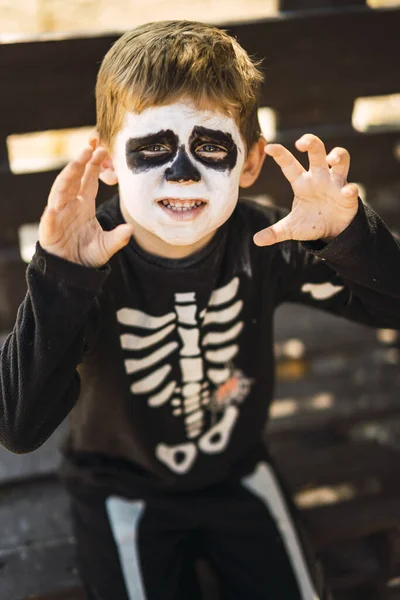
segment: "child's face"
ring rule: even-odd
[[[123,127],[116,138],[112,156],[115,172],[118,178],[120,196],[126,210],[139,225],[171,245],[191,245],[206,237],[224,223],[234,210],[238,197],[240,176],[245,159],[245,147],[234,119],[216,111],[199,109],[189,102],[180,101],[168,105],[148,108],[139,114],[127,113]],[[182,208],[186,204],[189,210]]]

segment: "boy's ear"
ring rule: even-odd
[[[251,147],[243,167],[239,182],[239,186],[243,188],[249,187],[257,180],[266,156],[264,149],[267,143],[264,137],[260,136],[259,140]]]
[[[101,164],[101,171],[99,177],[99,179],[108,185],[114,185],[118,183],[118,178],[114,168],[113,162],[108,151],[107,155],[104,160]],[[95,129],[89,136],[88,144],[92,146],[93,150],[102,145],[98,134]]]

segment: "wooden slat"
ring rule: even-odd
[[[290,11],[296,10],[319,9],[327,7],[332,8],[342,8],[352,6],[360,5],[365,6],[367,0],[280,0],[279,5],[279,9],[282,11],[292,10]]]
[[[364,497],[358,500],[345,502],[316,508],[311,511],[303,511],[305,521],[314,543],[319,548],[324,548],[337,541],[356,539],[366,535],[398,528],[400,524],[400,493],[392,496],[378,496]]]
[[[328,152],[336,146],[344,147],[350,152],[351,162],[348,181],[361,183],[368,188],[373,188],[398,182],[400,178],[400,164],[395,155],[394,150],[396,145],[400,140],[400,131],[369,133],[360,133],[345,127],[342,130],[338,127],[329,125],[317,127],[308,127],[305,122],[302,128],[280,132],[277,136],[276,141],[285,145],[304,166],[308,168],[307,156],[294,148],[294,143],[302,134],[310,132],[320,137],[324,142]],[[252,193],[268,194],[279,204],[290,206],[293,199],[293,194],[289,184],[272,158],[267,158],[263,169],[257,182],[250,188]]]
[[[16,245],[18,241],[17,230],[21,224],[38,222],[45,208],[51,187],[60,170],[20,175],[0,175],[0,212],[2,223],[0,231],[0,247],[6,245]],[[110,187],[101,183],[97,199],[98,204],[114,195],[117,190],[116,186]]]
[[[40,595],[35,595],[34,600],[87,600],[87,595],[82,587],[75,587],[62,592],[53,592],[49,595],[50,594],[44,594],[40,593]],[[32,600],[32,596],[27,598],[22,600]]]
[[[24,598],[34,593],[48,599],[50,595],[71,593],[71,588],[79,583],[76,571],[74,544],[71,528],[67,497],[57,480],[49,479],[6,488],[2,492],[2,501],[0,505],[0,522],[2,529],[2,538],[0,542],[0,554],[3,567],[2,590],[7,590],[7,598]],[[306,529],[319,550],[330,549],[329,576],[335,588],[349,587],[368,581],[376,580],[377,574],[373,554],[369,549],[367,536],[385,533],[400,524],[400,496],[396,494],[381,495],[377,494],[302,511],[302,516]],[[348,453],[344,450],[344,461],[339,463],[337,454],[327,455],[326,469],[336,469],[339,482],[351,472],[348,463],[353,462],[354,474],[361,459],[364,463],[361,468],[367,471],[373,454],[361,452],[358,457],[350,447]],[[310,452],[297,455],[297,473],[292,466],[291,474],[283,464],[285,479],[297,479],[297,485],[302,485],[300,477],[303,472],[305,476],[310,475],[309,461],[313,461],[316,468],[322,469],[315,452],[310,446]],[[387,477],[391,476],[388,461],[394,461],[397,457],[380,454]],[[376,456],[370,473],[374,474],[379,467],[379,461]],[[363,569],[356,565],[357,558],[363,555]],[[352,545],[351,540],[360,540]],[[19,527],[22,520],[25,527]]]
[[[318,431],[314,434],[304,435],[298,439],[273,437],[269,444],[271,452],[283,473],[291,491],[296,494],[301,491],[344,484],[354,485],[355,500],[367,496],[400,493],[400,480],[396,475],[399,469],[399,452],[375,442],[368,441],[350,442],[338,436],[336,438],[321,435]]]
[[[26,285],[25,274],[27,265],[23,263],[20,257],[14,257],[6,262],[4,259],[4,253],[0,253],[0,332],[10,331],[13,327],[17,310],[25,295],[26,291]]]
[[[385,422],[389,419],[400,419],[400,413],[399,408],[396,404],[396,394],[390,392],[375,394],[364,402],[365,398],[362,396],[355,399],[352,395],[344,391],[339,402],[337,399],[333,407],[323,410],[301,410],[301,402],[299,410],[289,416],[278,418],[271,418],[268,424],[269,439],[276,437],[285,438],[296,438],[314,431],[319,430],[327,435],[333,432],[349,433],[357,425],[358,431],[363,427],[366,432],[372,428],[371,437],[375,429],[377,437],[385,434]]]
[[[27,454],[17,454],[11,453],[0,445],[0,486],[9,485],[21,480],[42,477],[50,473],[54,473],[59,467],[61,460],[61,455],[59,449],[66,433],[67,425],[65,420],[43,445],[36,450]]]
[[[250,23],[238,24],[228,28],[250,54],[265,58],[266,81],[261,104],[273,107],[286,113],[306,110],[310,107],[336,105],[338,94],[342,100],[361,96],[398,92],[398,73],[400,69],[398,46],[398,32],[400,28],[400,8],[374,11],[359,7],[342,10],[312,11],[308,13],[294,13]],[[0,97],[0,113],[7,115],[8,134],[86,125],[94,122],[94,84],[99,63],[117,36],[108,35],[100,38],[74,39],[10,44],[0,46],[0,78],[2,82],[2,93]],[[340,52],[338,52],[338,32],[340,32]],[[316,54],[323,59],[315,60]]]
[[[365,134],[347,131],[346,135],[337,134],[333,131],[320,131],[314,128],[312,132],[320,135],[329,150],[335,146],[343,146],[348,149],[352,157],[349,181],[356,181],[368,186],[375,186],[399,181],[399,162],[395,159],[393,151],[395,145],[400,139],[400,132]],[[17,242],[17,229],[22,223],[38,222],[46,204],[48,195],[53,182],[59,171],[47,171],[47,172],[18,175],[0,175],[0,213],[2,217],[2,226],[0,230],[0,246]],[[268,194],[281,206],[290,206],[293,196],[290,186],[273,159],[267,158],[259,179],[253,187],[242,191],[243,196],[254,194]],[[281,136],[277,139],[285,144],[306,167],[307,161],[304,155],[294,150],[293,143],[299,136],[309,130],[305,128],[300,131],[291,132],[289,136]],[[116,186],[111,187],[101,184],[98,196],[98,204],[112,196],[117,190]],[[393,221],[400,226],[400,211],[393,215]]]
[[[357,323],[315,308],[293,303],[286,303],[279,306],[275,313],[274,319],[275,331],[275,340],[280,343],[292,339],[300,339],[304,344],[307,357],[313,357],[320,353],[327,354],[339,351],[343,348],[370,348],[375,345],[377,338],[377,329]]]
[[[0,173],[8,173],[10,172],[10,168],[8,156],[8,151],[6,141],[6,136],[0,132]]]
[[[398,89],[399,82],[395,83],[393,79],[399,71],[398,33],[400,18],[400,9],[374,11],[360,7],[339,10],[291,13],[286,17],[250,24],[245,24],[230,28],[249,53],[265,58],[266,84],[264,88],[263,103],[288,113],[291,106],[294,112],[308,106],[324,106],[336,104],[340,88],[340,101],[360,96],[390,93]],[[340,51],[338,51],[338,32],[340,32]],[[370,46],[373,39],[373,50]],[[327,57],[335,57],[334,61]]]
[[[324,104],[320,103],[316,104],[311,102],[309,104],[298,106],[294,109],[293,105],[279,107],[276,117],[277,117],[276,128],[288,137],[288,130],[299,128],[306,126],[308,129],[328,126],[343,130],[346,126],[350,129],[354,104],[354,98],[339,98],[334,102],[327,100]]]

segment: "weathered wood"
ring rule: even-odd
[[[289,414],[274,418],[270,418],[268,425],[269,436],[296,436],[318,429],[325,431],[335,431],[343,434],[351,432],[356,424],[359,424],[358,432],[363,426],[366,433],[368,429],[368,423],[374,423],[377,436],[380,430],[384,433],[386,419],[398,419],[400,415],[397,392],[393,388],[397,379],[392,378],[384,388],[368,394],[368,386],[354,393],[343,384],[337,393],[332,383],[322,387],[309,380],[309,388],[316,390],[307,396],[295,395],[294,388],[292,393],[285,394],[282,401],[286,404],[290,403]],[[324,401],[321,391],[334,396],[333,404],[318,409],[318,400]],[[271,410],[281,412],[279,405],[280,398],[277,394],[276,406],[272,405]],[[370,426],[370,436],[374,435]]]
[[[263,90],[262,104],[288,113],[302,111],[304,107],[336,105],[339,81],[341,99],[395,92],[399,68],[398,33],[400,26],[400,9],[373,11],[360,6],[342,10],[326,10],[307,13],[293,13],[255,22],[234,25],[229,29],[252,56],[265,57],[266,83]],[[0,113],[7,116],[8,134],[94,124],[94,84],[99,63],[118,35],[99,37],[9,44],[1,46],[0,59],[0,76],[3,85],[0,100]],[[334,56],[335,60],[328,60],[313,60],[317,52],[325,57]],[[337,51],[337,32],[340,32],[340,52]],[[371,53],[371,39],[374,45]]]
[[[350,442],[337,436],[336,440],[328,438],[324,441],[320,431],[318,435],[309,434],[293,438],[272,438],[269,444],[270,450],[284,474],[289,486],[293,493],[301,491],[308,491],[318,488],[341,485],[347,485],[353,488],[349,491],[354,499],[371,496],[400,493],[400,482],[394,474],[398,472],[399,452],[375,442],[368,441]]]
[[[16,314],[18,307],[24,298],[26,291],[26,279],[25,281],[26,264],[22,262],[19,252],[17,253],[18,248],[14,248],[7,251],[0,251],[0,331],[10,331],[14,325]]]
[[[0,526],[2,533],[0,542],[1,584],[0,600],[16,600],[34,594],[44,594],[69,588],[80,583],[76,573],[74,551],[74,540],[72,536],[67,496],[56,481],[38,480],[34,483],[2,489],[0,500]]]
[[[52,592],[50,595],[46,594],[35,595],[34,599],[30,596],[23,600],[87,600],[87,596],[84,591],[80,586],[79,588],[75,587],[66,591],[58,593],[59,592]]]
[[[343,502],[339,504],[318,507],[310,511],[302,511],[303,517],[306,521],[306,526],[317,548],[324,548],[337,541],[356,539],[364,536],[383,531],[388,531],[399,526],[400,520],[400,494],[392,496],[376,496],[364,497],[358,500]]]
[[[276,141],[285,145],[294,155],[304,167],[309,168],[306,155],[297,151],[293,143],[305,133],[313,133],[321,138],[324,142],[328,152],[337,146],[345,147],[351,155],[351,165],[349,175],[349,181],[361,183],[368,188],[375,188],[383,184],[387,185],[399,181],[399,162],[394,155],[394,149],[399,137],[399,132],[389,132],[363,133],[352,131],[344,126],[342,130],[334,125],[318,126],[311,126],[304,120],[298,129],[291,129],[284,132],[280,131],[276,137]],[[293,195],[290,185],[283,176],[278,166],[270,158],[267,159],[259,178],[250,189],[252,193],[267,194],[273,198],[276,203],[286,206],[291,206]]]
[[[24,598],[31,598],[38,594],[50,594],[65,589],[69,589],[74,585],[79,585],[80,581],[76,572],[75,562],[75,546],[73,538],[69,540],[50,540],[46,543],[32,544],[28,547],[18,548],[0,556],[3,566],[1,570],[1,600],[20,600]]]
[[[381,566],[373,549],[366,539],[337,543],[319,553],[322,561],[327,579],[331,582],[335,590],[335,600],[339,591],[348,589],[352,590],[362,584],[376,582],[381,575]]]
[[[39,477],[55,472],[58,468],[61,460],[60,445],[66,433],[67,425],[66,420],[57,429],[47,441],[39,448],[33,452],[26,454],[15,454],[8,451],[4,448],[0,446],[0,486],[9,485],[23,479]]]
[[[280,0],[279,7],[281,11],[296,10],[302,10],[302,11],[311,9],[332,8],[342,8],[351,6],[360,5],[364,6],[366,4],[366,0]]]
[[[51,187],[60,170],[20,175],[0,175],[0,187],[1,191],[0,202],[0,213],[2,217],[2,226],[0,232],[0,247],[6,245],[18,245],[17,231],[19,226],[26,223],[38,223],[45,208]],[[116,186],[110,187],[100,182],[97,200],[98,204],[114,195],[117,190]]]
[[[2,587],[7,593],[3,600],[16,600],[35,594],[48,600],[50,595],[57,593],[72,593],[70,600],[75,597],[70,590],[75,586],[79,586],[79,578],[76,571],[74,541],[71,528],[67,495],[56,479],[43,479],[3,489],[0,505],[0,524],[3,534],[0,543],[0,558],[2,573]],[[377,573],[376,557],[369,548],[368,537],[375,533],[382,534],[400,525],[400,494],[382,496],[377,493],[352,500],[301,511],[306,529],[327,562],[329,578],[335,590],[376,582],[382,567]],[[349,462],[354,461],[354,469],[364,459],[363,469],[367,469],[374,451],[371,447],[369,452],[357,456],[344,452],[348,459],[337,464],[337,456],[333,453],[330,460],[337,472],[338,482],[344,481],[349,474]],[[317,458],[311,450],[299,460],[297,469],[292,468],[291,473],[282,462],[281,469],[292,488],[304,487],[298,476],[302,473],[307,477],[307,462]],[[379,467],[376,457],[372,472]],[[326,558],[327,547],[330,553],[330,561]],[[387,455],[379,456],[386,463]],[[389,476],[389,467],[387,467],[385,476]]]
[[[304,342],[307,353],[314,354],[323,348],[331,351],[340,350],[343,344],[347,346],[351,344],[373,346],[377,339],[377,329],[360,323],[355,322],[316,308],[294,303],[286,303],[279,306],[274,315],[274,322],[276,331],[275,340],[281,343],[286,340],[299,338]]]
[[[6,143],[6,136],[0,132],[0,173],[8,173],[10,170],[10,168],[8,156],[8,151]]]

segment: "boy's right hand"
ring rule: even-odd
[[[47,205],[41,217],[39,228],[39,242],[43,249],[52,254],[87,267],[98,268],[106,264],[111,257],[128,243],[133,233],[133,224],[122,224],[110,231],[104,231],[96,218],[96,206],[95,202],[98,189],[98,179],[100,172],[100,166],[106,155],[106,149],[99,147],[95,151],[88,145],[82,151],[78,158],[66,166],[56,178],[50,192]]]

